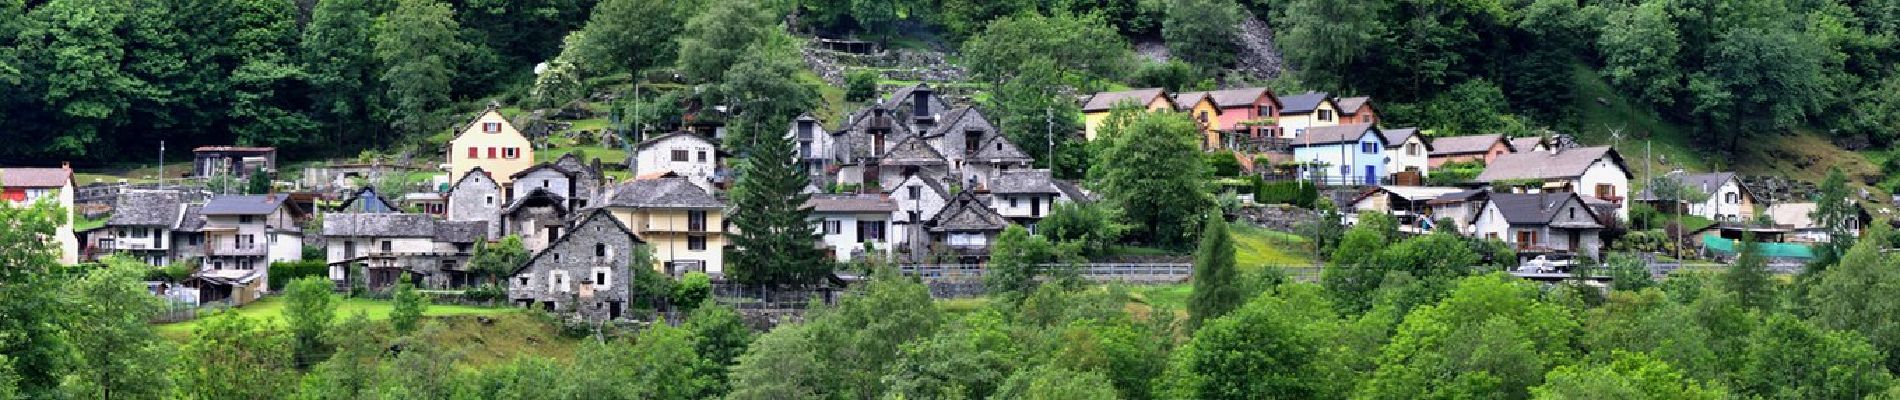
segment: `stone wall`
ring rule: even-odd
[[[1288,205],[1281,205],[1275,204],[1256,207],[1247,207],[1240,210],[1240,219],[1257,226],[1271,230],[1291,232],[1295,230],[1300,224],[1319,219],[1319,212]]]

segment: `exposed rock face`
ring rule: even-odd
[[[843,86],[846,71],[852,67],[878,68],[885,79],[909,81],[966,81],[969,75],[966,69],[948,62],[944,53],[938,51],[911,49],[881,50],[867,54],[837,51],[814,46],[806,46],[801,51],[808,68],[830,84]]]
[[[1240,218],[1255,225],[1268,229],[1287,232],[1294,231],[1298,225],[1311,221],[1316,221],[1319,217],[1318,212],[1288,205],[1265,205],[1267,206],[1243,208],[1239,212]]]
[[[1814,182],[1800,181],[1778,176],[1741,176],[1743,183],[1754,193],[1770,203],[1795,202],[1802,202],[1811,201],[1818,193],[1818,187]]]
[[[1266,22],[1251,15],[1247,15],[1240,24],[1236,40],[1238,47],[1236,57],[1236,70],[1257,79],[1270,79],[1277,78],[1285,68],[1283,58],[1274,41],[1274,32]]]

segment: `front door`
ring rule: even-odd
[[[1568,250],[1581,253],[1581,234],[1577,231],[1570,231],[1568,241],[1569,245]]]
[[[1033,217],[1041,217],[1041,212],[1042,198],[1038,196],[1032,196],[1030,199],[1031,213],[1029,214]]]
[[[1379,177],[1376,174],[1376,166],[1368,165],[1363,167],[1365,168],[1364,183],[1367,185],[1377,185]]]

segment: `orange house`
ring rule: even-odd
[[[1451,162],[1481,161],[1488,165],[1499,156],[1517,152],[1509,139],[1497,133],[1487,135],[1455,136],[1433,138],[1428,163],[1430,167],[1435,168]]]
[[[1199,92],[1186,92],[1178,94],[1173,98],[1179,109],[1190,113],[1204,128],[1206,137],[1203,144],[1205,149],[1234,148],[1243,141],[1277,136],[1279,127],[1277,121],[1282,106],[1276,95],[1266,88],[1259,87]]]
[[[1340,124],[1370,123],[1375,125],[1379,125],[1380,119],[1377,111],[1368,97],[1361,96],[1337,99],[1336,103],[1340,109]]]

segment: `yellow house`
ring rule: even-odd
[[[1133,104],[1143,106],[1150,111],[1176,111],[1176,106],[1171,96],[1167,94],[1165,89],[1157,88],[1148,88],[1125,91],[1096,93],[1083,99],[1081,108],[1084,118],[1085,137],[1091,141],[1096,138],[1099,127],[1108,116],[1113,107],[1119,104]]]
[[[1206,92],[1190,92],[1176,95],[1175,102],[1182,112],[1188,112],[1202,130],[1204,137],[1201,144],[1203,150],[1211,150],[1221,147],[1222,142],[1219,130],[1221,126],[1220,122],[1222,110],[1216,105],[1212,97]]]
[[[1278,122],[1282,130],[1282,137],[1292,139],[1300,138],[1307,128],[1341,125],[1340,108],[1327,92],[1309,92],[1300,95],[1284,96],[1278,98],[1283,105]]]
[[[727,243],[723,227],[723,202],[685,178],[669,174],[658,178],[629,180],[612,189],[604,203],[608,210],[647,244],[652,249],[655,270],[675,276],[694,271],[715,275],[723,275],[723,249]]]
[[[534,165],[533,148],[529,140],[507,121],[494,106],[490,106],[475,119],[461,129],[450,143],[446,157],[450,166],[449,182],[454,182],[469,171],[479,167],[488,172],[504,187],[512,181],[511,176]]]

